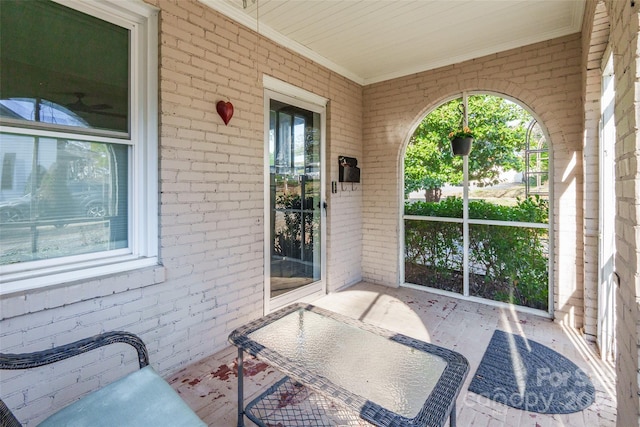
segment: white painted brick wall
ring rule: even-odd
[[[0,351],[23,352],[48,348],[108,330],[127,330],[140,335],[147,345],[152,366],[166,376],[184,366],[228,346],[227,335],[237,327],[261,315],[263,302],[263,101],[262,74],[266,73],[329,99],[327,137],[327,184],[337,179],[337,155],[349,155],[362,159],[362,88],[266,40],[259,40],[256,34],[228,20],[195,0],[152,0],[161,9],[159,46],[160,126],[160,254],[162,267],[62,286],[52,290],[1,299]],[[93,354],[35,373],[0,371],[2,398],[29,427],[74,398],[126,373],[135,357],[129,354],[125,368],[118,365],[120,357],[105,360]],[[330,203],[328,222],[328,284],[332,290],[361,280],[361,190],[328,195]],[[217,115],[215,106],[219,99],[232,101],[236,111],[227,127]],[[101,362],[109,366],[108,375],[96,368]]]
[[[616,269],[620,277],[620,286],[617,298],[617,350],[616,371],[618,379],[617,384],[617,425],[622,426],[640,425],[639,372],[640,327],[639,306],[640,298],[638,227],[640,216],[637,206],[639,189],[638,150],[640,146],[639,120],[640,102],[640,72],[637,61],[640,51],[638,38],[640,11],[638,3],[631,7],[632,2],[624,1],[606,0],[605,4],[610,24],[610,42],[613,49],[616,96],[615,105],[616,137],[616,197],[617,201],[616,232]]]
[[[583,247],[584,269],[584,332],[586,337],[591,340],[595,340],[597,336],[598,290],[599,186],[599,132],[601,84],[602,74],[601,68],[603,57],[609,38],[609,21],[604,3],[588,2],[583,25],[583,36],[582,51],[584,96],[585,102],[585,130],[583,146],[584,214],[584,242]]]
[[[465,90],[484,90],[502,93],[518,99],[535,113],[549,132],[553,151],[554,193],[555,256],[553,278],[555,285],[556,316],[572,325],[581,326],[583,321],[582,281],[583,277],[582,238],[583,192],[582,184],[581,41],[579,35],[572,35],[430,71],[369,86],[364,89],[365,118],[364,122],[365,160],[369,170],[377,178],[364,184],[363,276],[366,280],[396,286],[400,277],[397,253],[400,245],[398,232],[399,204],[402,190],[396,185],[401,171],[401,153],[413,126],[444,99]],[[570,267],[561,269],[557,268],[558,264]]]
[[[593,204],[593,193],[585,192],[587,168],[593,168],[592,158],[583,162],[582,54],[580,36],[570,36],[363,88],[240,27],[194,0],[152,0],[160,9],[160,253],[164,266],[67,285],[56,289],[0,299],[0,349],[10,352],[33,351],[65,343],[109,329],[127,329],[140,335],[149,348],[152,365],[165,376],[228,345],[225,338],[232,329],[261,314],[263,281],[262,74],[266,73],[330,99],[327,118],[328,270],[329,289],[335,290],[362,279],[393,286],[398,283],[400,191],[398,185],[401,149],[413,125],[447,96],[463,90],[490,90],[514,96],[532,109],[549,131],[554,149],[555,298],[558,317],[578,326],[583,322],[583,307],[591,309],[582,293],[582,283],[592,277],[592,267],[585,265],[581,248],[594,222],[582,212]],[[631,10],[629,2],[606,0],[612,24],[612,39],[622,57],[616,65],[620,95],[617,107],[620,137],[617,151],[619,188],[618,265],[622,280],[618,313],[619,356],[618,421],[621,426],[638,424],[638,325],[637,154],[638,73],[634,59],[638,53],[637,10]],[[38,373],[0,371],[2,398],[30,426],[78,394],[97,388],[136,365],[132,353],[122,358],[107,354],[105,363],[110,368],[103,372],[92,356]],[[362,185],[330,195],[329,182],[337,179],[337,155],[356,156],[362,169]],[[214,108],[219,99],[231,99],[237,112],[228,127],[223,125]]]

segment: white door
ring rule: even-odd
[[[265,94],[265,134],[265,312],[269,312],[295,301],[311,301],[325,293],[325,226],[326,210],[324,188],[324,153],[325,107],[279,93],[267,90]]]
[[[612,60],[610,57],[603,72],[602,85],[601,113],[600,152],[600,193],[599,275],[598,298],[598,343],[602,358],[606,360],[613,360],[616,352],[615,323],[615,315],[616,283],[614,279],[615,257],[615,216],[616,210],[615,187],[615,126],[613,106],[615,97]]]

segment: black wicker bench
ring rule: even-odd
[[[0,369],[28,369],[51,364],[110,344],[121,343],[133,346],[137,352],[140,369],[104,387],[85,396],[55,413],[43,421],[39,426],[144,426],[206,426],[172,388],[169,384],[156,373],[149,364],[147,349],[138,336],[125,332],[108,332],[51,349],[32,353],[20,354],[0,354]],[[2,400],[0,400],[0,427],[21,427],[20,423]]]

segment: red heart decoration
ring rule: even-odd
[[[217,103],[216,108],[218,113],[226,125],[228,124],[234,113],[234,108],[231,102],[226,102],[221,100]]]

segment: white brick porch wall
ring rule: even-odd
[[[534,113],[550,135],[553,158],[554,185],[553,189],[554,261],[553,276],[556,317],[572,325],[581,326],[583,322],[582,220],[583,202],[582,174],[581,49],[580,35],[576,34],[422,73],[372,85],[364,89],[365,120],[364,124],[365,160],[368,179],[364,182],[364,230],[363,275],[365,279],[377,283],[397,285],[400,279],[398,253],[400,249],[399,232],[402,190],[398,184],[400,180],[403,150],[416,124],[432,109],[449,97],[467,90],[479,90],[503,94],[517,99]]]
[[[347,155],[362,159],[362,87],[249,31],[194,0],[152,1],[160,10],[160,95],[160,254],[164,266],[55,288],[1,299],[0,352],[22,352],[40,350],[109,330],[126,330],[140,335],[149,348],[151,364],[164,376],[227,346],[227,335],[239,325],[262,315],[264,258],[263,243],[263,74],[267,74],[328,98],[327,154],[328,240],[328,286],[331,291],[361,280],[361,224],[362,188],[330,194],[330,181],[338,178],[337,155]],[[128,352],[125,358],[110,356],[105,364],[98,354],[46,368],[44,373],[0,372],[2,397],[24,423],[32,425],[79,395],[109,382],[135,366],[134,356]],[[236,111],[228,127],[223,124],[215,109],[220,99],[232,101]],[[78,374],[67,375],[70,369]]]
[[[639,260],[640,250],[639,246],[640,236],[638,229],[640,222],[640,211],[638,207],[640,199],[640,171],[638,166],[640,143],[640,71],[638,67],[638,59],[640,55],[640,41],[638,37],[640,14],[640,2],[609,0],[605,2],[610,20],[610,42],[613,52],[616,95],[615,105],[616,143],[615,155],[616,161],[616,245],[617,253],[615,263],[620,279],[620,286],[617,298],[617,359],[616,363],[618,412],[617,425],[622,426],[640,425],[639,372],[640,328],[639,305],[640,301]]]
[[[416,123],[444,99],[463,90],[483,90],[506,94],[529,106],[549,132],[553,150],[554,192],[554,295],[557,318],[590,332],[594,327],[593,285],[583,294],[583,288],[593,280],[593,216],[585,213],[593,207],[592,191],[593,147],[584,145],[585,116],[583,105],[593,95],[583,87],[585,69],[584,36],[572,35],[363,88],[251,32],[193,0],[151,0],[160,10],[160,250],[163,266],[0,299],[0,349],[4,352],[22,352],[47,348],[107,330],[124,329],[140,335],[149,347],[152,365],[165,375],[224,347],[230,330],[262,313],[263,285],[263,103],[262,74],[268,74],[329,99],[327,123],[328,284],[331,291],[364,279],[394,287],[399,283],[400,169],[403,147]],[[618,216],[616,228],[618,244],[617,267],[622,283],[618,300],[618,423],[622,426],[638,425],[638,354],[639,350],[638,281],[638,135],[638,7],[625,0],[606,0],[616,61],[617,177]],[[31,426],[81,393],[101,386],[135,365],[131,357],[121,358],[109,350],[99,365],[92,355],[36,374],[1,372],[2,396],[26,424]],[[329,183],[337,180],[337,155],[358,157],[363,183],[331,194]],[[223,125],[214,108],[219,99],[232,100],[236,112],[228,127]]]
[[[582,64],[585,118],[584,119],[585,126],[583,148],[584,178],[584,243],[583,247],[584,255],[584,332],[586,337],[591,340],[595,340],[597,336],[598,290],[599,198],[599,134],[601,85],[602,75],[601,67],[604,53],[608,43],[609,35],[609,21],[606,8],[603,2],[588,2],[583,25]]]

